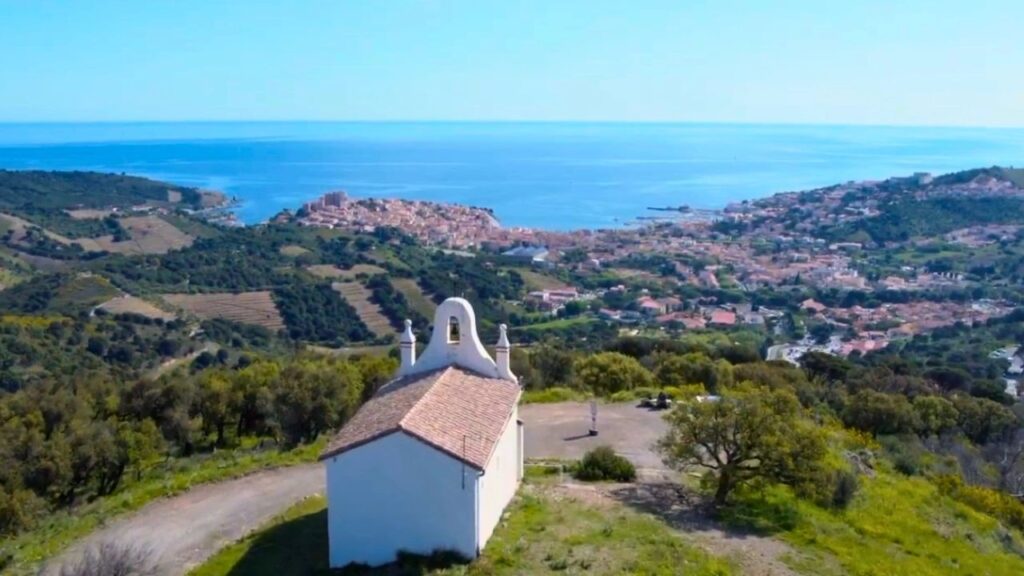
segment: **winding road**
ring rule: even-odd
[[[48,564],[42,574],[56,576],[62,563],[76,560],[86,550],[107,541],[144,550],[150,554],[157,574],[161,576],[181,575],[202,562],[222,547],[241,538],[303,498],[324,491],[325,473],[322,465],[318,463],[264,471],[232,480],[198,486],[178,496],[156,501],[131,514],[118,519],[75,544],[59,557]]]
[[[302,499],[325,491],[325,471],[320,463],[264,471],[232,480],[198,486],[180,495],[150,503],[137,511],[117,519],[75,544],[47,565],[42,574],[55,576],[63,563],[77,559],[88,549],[106,542],[143,549],[150,553],[158,576],[181,576],[211,556],[222,547],[245,536]],[[657,471],[662,465],[650,446],[666,427],[659,413],[626,404],[600,405],[598,411],[599,437],[586,435],[591,423],[589,403],[569,403],[526,405],[520,407],[520,417],[524,422],[526,433],[524,450],[526,458],[579,458],[586,451],[600,444],[608,444],[631,459],[642,470]]]

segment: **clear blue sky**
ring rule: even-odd
[[[1024,126],[1024,0],[802,0],[614,0],[445,0],[217,1],[0,0],[0,121],[215,120],[613,120]]]

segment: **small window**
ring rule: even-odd
[[[453,316],[449,318],[448,327],[448,344],[458,344],[460,341],[460,329],[458,319]]]

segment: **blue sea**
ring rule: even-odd
[[[876,179],[922,171],[937,173],[990,165],[1024,165],[1024,129],[995,129],[705,124],[568,123],[450,123],[189,122],[181,123],[0,124],[0,167],[11,169],[93,170],[137,174],[181,184],[220,190],[241,200],[236,214],[247,223],[261,222],[284,208],[294,209],[325,192],[342,189],[357,197],[393,197],[460,203],[492,208],[503,224],[560,229],[614,227],[651,213],[646,208],[685,205],[697,208],[721,208],[729,202],[860,179]]]

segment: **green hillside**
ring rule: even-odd
[[[109,233],[104,222],[99,219],[75,219],[65,211],[75,209],[94,209],[125,208],[146,203],[170,204],[171,195],[180,197],[180,205],[184,207],[200,207],[201,195],[197,189],[169,184],[135,176],[90,172],[15,171],[0,170],[0,211],[20,217],[48,230],[70,237],[91,237]]]

